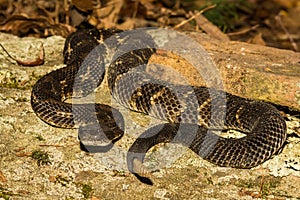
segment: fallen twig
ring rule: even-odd
[[[281,19],[281,14],[279,13],[276,17],[275,15],[275,19],[279,24],[289,39],[291,44],[294,49],[294,50],[298,52],[299,50],[296,43],[295,43],[293,39],[289,33],[287,29],[284,25]]]
[[[235,32],[227,33],[228,36],[232,36],[244,34],[250,31],[254,30],[259,27],[259,24],[258,24],[256,25],[255,25],[249,28],[239,31]]]
[[[179,28],[190,21],[194,19],[198,16],[200,15],[206,11],[215,7],[216,7],[215,3],[214,5],[209,6],[198,12],[188,19],[184,21],[183,21],[175,26],[174,25],[175,30],[177,28]]]
[[[10,55],[8,51],[7,51],[4,47],[0,42],[0,46],[8,56],[8,57],[17,62],[18,65],[25,66],[35,66],[42,65],[44,62],[44,48],[43,43],[41,43],[41,47],[38,57],[34,60],[24,61],[17,59]]]
[[[209,35],[219,40],[226,41],[230,41],[230,38],[224,33],[216,26],[212,23],[205,17],[202,15],[198,15],[195,19],[197,23],[198,26],[205,32]]]

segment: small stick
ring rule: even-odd
[[[25,66],[33,66],[42,65],[44,62],[44,47],[42,42],[41,44],[41,48],[40,52],[38,56],[35,60],[27,61],[25,61],[19,60],[10,55],[8,51],[4,48],[4,47],[0,42],[0,46],[8,56],[8,57],[17,62],[18,65]]]
[[[194,19],[198,16],[205,12],[206,11],[215,7],[216,7],[216,4],[209,6],[198,12],[188,19],[184,21],[183,21],[175,26],[174,25],[175,30],[177,28],[179,28],[190,21]]]
[[[250,31],[254,30],[259,27],[258,23],[257,25],[255,25],[249,28],[239,31],[235,32],[227,33],[227,35],[231,36],[244,34]]]
[[[277,14],[279,15],[275,16],[275,19],[279,24],[289,39],[291,44],[294,49],[294,50],[298,52],[299,50],[296,43],[295,43],[293,39],[289,33],[287,29],[284,25],[281,19],[281,14]]]

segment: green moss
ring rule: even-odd
[[[242,188],[248,188],[246,189],[255,188],[257,186],[255,182],[251,179],[247,180],[239,180],[235,185]]]
[[[92,196],[94,188],[93,190],[93,187],[90,185],[92,184],[80,183],[76,183],[77,186],[82,188],[81,189],[83,195],[85,199],[88,199]]]
[[[20,75],[13,74],[12,72],[9,72],[9,77],[7,74],[3,74],[1,71],[0,74],[4,75],[5,77],[0,84],[0,87],[5,88],[9,88],[25,90],[31,89],[33,85],[34,85],[36,81],[40,79],[43,75],[36,75],[33,71],[32,73],[28,80],[20,80]]]
[[[0,84],[0,87],[5,88],[11,88],[16,89],[27,90],[31,88],[32,86],[26,84],[26,86],[23,86],[21,83],[21,82],[13,80],[13,81]]]
[[[0,198],[3,198],[5,200],[9,200],[10,196],[6,194],[2,193],[0,193]]]
[[[0,199],[9,200],[10,198],[13,194],[9,194],[11,193],[9,192],[5,189],[1,187],[0,188]]]
[[[70,183],[71,179],[70,181],[68,178],[63,177],[59,175],[58,174],[55,178],[55,183],[58,183],[62,185],[63,186],[65,186]]]
[[[249,84],[249,89],[247,92],[251,97],[255,99],[259,99],[268,101],[272,102],[277,103],[278,99],[278,93],[274,92],[275,91],[280,91],[285,88],[284,87],[282,84],[277,81],[272,80],[259,77],[251,78],[251,79],[255,80],[255,84],[254,81],[250,86]]]
[[[75,197],[67,197],[66,200],[75,200]]]
[[[5,200],[9,200],[10,196],[4,193],[0,192],[0,198],[3,198]]]
[[[279,186],[281,179],[278,177],[270,177],[272,176],[264,178],[262,177],[257,177],[260,178],[262,181],[261,190],[261,194],[264,198],[264,196],[268,196],[271,192],[272,194],[272,190],[274,190]]]
[[[117,176],[122,177],[128,176],[127,175],[125,171],[116,170],[113,170],[113,176]]]
[[[35,74],[35,71],[33,71],[30,77],[35,80],[38,80],[44,76],[45,75],[39,75]]]
[[[206,180],[207,184],[212,185],[214,185],[213,181],[211,177],[208,177]]]
[[[84,196],[84,198],[88,198],[91,197],[93,189],[92,186],[88,185],[89,184],[85,184],[83,185],[82,186],[82,193]]]
[[[209,1],[207,0],[207,4],[203,7],[199,8],[199,10],[201,10],[209,5],[216,5],[216,7],[205,12],[204,15],[206,18],[217,26],[220,27],[223,32],[234,30],[236,25],[238,22],[240,18],[239,14],[241,11],[251,13],[253,5],[247,1],[241,0],[211,0]]]
[[[36,139],[40,141],[45,141],[45,139],[39,134],[35,136]]]
[[[273,194],[273,196],[275,191],[276,193],[276,189],[279,185],[281,181],[281,178],[279,177],[267,176],[259,176],[255,179],[242,180],[238,180],[235,184],[237,186],[242,188],[251,189],[251,190],[259,192],[261,197],[265,197],[271,194]]]
[[[31,157],[36,160],[37,160],[37,164],[38,166],[43,165],[51,164],[51,163],[48,153],[45,152],[40,150],[36,150],[32,152]]]
[[[28,99],[25,97],[21,97],[13,99],[17,102],[28,102]]]

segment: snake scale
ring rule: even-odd
[[[112,36],[119,35],[121,31],[113,29],[91,30],[80,30],[69,35],[65,43],[63,54],[66,67],[53,71],[39,79],[32,89],[31,104],[36,115],[45,122],[53,126],[65,128],[79,128],[79,140],[88,142],[87,144],[99,141],[113,142],[123,136],[124,122],[122,115],[115,109],[110,106],[102,104],[74,104],[65,102],[68,98],[86,96],[101,84],[106,71],[110,91],[114,99],[124,106],[132,110],[168,121],[164,124],[160,124],[149,129],[134,142],[128,151],[127,158],[128,169],[135,174],[134,159],[143,162],[145,154],[152,146],[164,142],[172,142],[184,144],[201,157],[217,165],[239,168],[249,168],[259,165],[279,151],[286,139],[286,125],[285,121],[276,108],[269,104],[263,102],[246,99],[225,92],[210,88],[168,84],[160,80],[156,80],[137,69],[147,65],[149,58],[157,51],[152,46],[151,36],[136,37],[126,36],[118,37],[107,45],[104,41]],[[215,134],[213,130],[227,130],[229,129],[237,130],[247,135],[241,138],[224,138]],[[114,52],[108,67],[105,66],[109,51]],[[135,45],[137,48],[128,52],[128,45]],[[140,44],[145,48],[139,48]],[[224,107],[223,99],[226,103]]]

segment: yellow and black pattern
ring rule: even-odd
[[[92,142],[104,140],[111,141],[118,139],[123,135],[124,127],[123,117],[117,110],[106,105],[98,104],[70,104],[65,102],[66,98],[85,96],[94,90],[102,81],[106,71],[108,80],[108,85],[112,95],[120,104],[132,110],[150,115],[167,121],[168,123],[150,129],[142,135],[150,134],[151,136],[138,138],[129,150],[128,159],[128,164],[130,171],[134,172],[132,165],[134,158],[143,161],[143,156],[136,156],[135,153],[145,154],[153,145],[162,142],[172,142],[178,131],[184,136],[182,141],[175,141],[186,145],[200,156],[220,166],[229,166],[239,168],[250,168],[262,163],[276,153],[282,146],[286,139],[286,123],[276,108],[266,103],[246,99],[214,89],[203,87],[196,87],[170,84],[161,80],[157,80],[137,69],[143,68],[156,50],[150,36],[136,37],[131,40],[130,36],[116,37],[107,44],[105,40],[114,35],[119,35],[120,30],[92,30],[76,31],[67,38],[64,50],[64,56],[66,67],[52,72],[41,78],[33,87],[31,101],[32,107],[37,116],[47,123],[53,126],[68,128],[79,128],[79,140]],[[242,138],[223,138],[212,133],[211,130],[226,130],[231,129],[239,130],[247,135]],[[106,60],[110,60],[110,64],[106,70]],[[128,46],[137,47],[130,51]],[[194,134],[188,135],[195,130]],[[114,52],[112,56],[109,52]],[[101,126],[101,130],[96,127]]]

